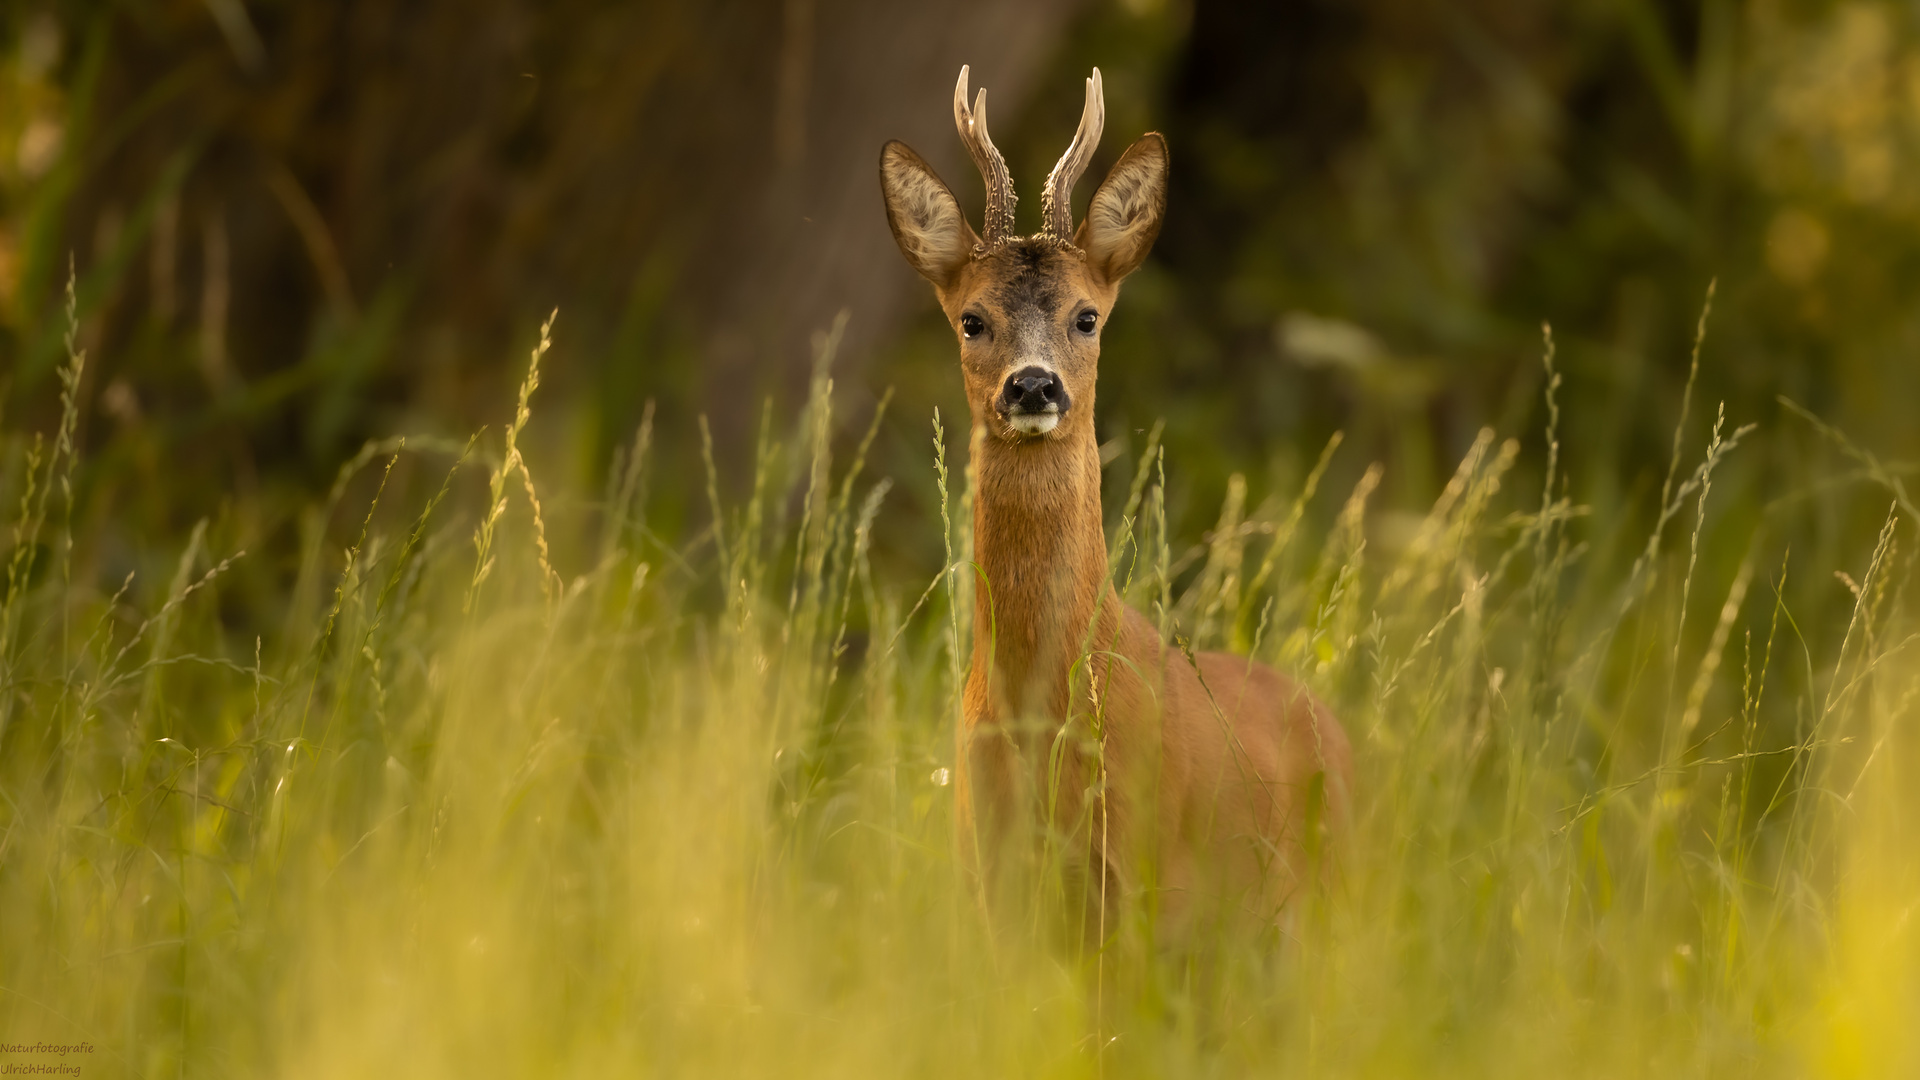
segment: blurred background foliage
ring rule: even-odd
[[[1291,0],[978,0],[949,6],[886,0],[13,0],[0,6],[0,503],[0,1035],[97,1042],[104,1075],[609,1075],[640,1068],[834,1075],[1308,1075],[1910,1075],[1919,1000],[1911,614],[1920,363],[1920,4],[1851,0]],[[1346,722],[1361,768],[1352,872],[1334,904],[1303,903],[1299,952],[1225,949],[1159,964],[1145,921],[1072,964],[1039,936],[1055,868],[1036,866],[1032,928],[994,940],[947,845],[969,575],[934,575],[965,543],[963,410],[953,334],[887,233],[875,169],[885,138],[911,142],[979,215],[982,188],[952,129],[951,90],[968,63],[1036,229],[1041,181],[1073,132],[1089,67],[1106,74],[1108,131],[1079,199],[1140,132],[1165,131],[1175,164],[1165,232],[1106,328],[1098,408],[1113,519],[1163,418],[1166,482],[1145,488],[1125,578],[1193,643],[1255,653],[1314,688]],[[931,416],[939,408],[952,477],[936,488]]]
[[[278,604],[303,548],[360,526],[303,510],[365,441],[398,433],[454,438],[503,419],[537,323],[561,311],[528,456],[563,492],[595,492],[651,400],[666,482],[653,495],[661,530],[698,528],[706,515],[697,417],[709,414],[724,485],[745,485],[764,399],[788,418],[807,388],[811,338],[851,312],[835,369],[847,438],[857,438],[883,389],[899,390],[876,453],[882,472],[911,476],[878,529],[876,558],[935,566],[938,544],[926,473],[929,412],[960,413],[951,333],[887,236],[874,173],[880,141],[903,136],[932,161],[977,216],[981,193],[950,126],[951,80],[970,62],[1019,185],[1023,228],[1037,227],[1039,183],[1071,133],[1088,67],[1105,72],[1110,119],[1093,178],[1142,130],[1166,132],[1176,161],[1167,227],[1106,332],[1100,422],[1117,456],[1164,416],[1177,510],[1192,533],[1210,523],[1234,473],[1245,474],[1251,502],[1289,495],[1332,430],[1348,432],[1327,489],[1344,493],[1372,460],[1386,464],[1376,544],[1429,504],[1483,424],[1530,440],[1516,483],[1532,484],[1540,467],[1542,320],[1558,339],[1569,494],[1614,536],[1641,535],[1670,455],[1702,299],[1718,279],[1688,437],[1702,443],[1716,404],[1766,435],[1719,476],[1721,580],[1774,507],[1825,500],[1768,536],[1831,567],[1862,549],[1885,514],[1884,492],[1811,480],[1828,444],[1776,400],[1798,401],[1890,463],[1920,458],[1920,308],[1908,295],[1919,277],[1920,15],[1911,4],[1806,0],[1221,3],[1217,0],[990,0],[951,7],[862,0],[292,2],[288,0],[21,1],[0,18],[0,351],[6,428],[52,429],[70,265],[87,349],[80,512],[93,519],[98,579],[113,582],[199,518],[256,555],[243,569]],[[393,483],[429,486],[439,472],[402,463]],[[553,512],[590,516],[592,500],[576,493]]]

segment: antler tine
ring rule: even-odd
[[[1100,69],[1093,67],[1091,79],[1087,79],[1087,106],[1081,110],[1081,125],[1052,173],[1046,173],[1046,189],[1041,196],[1041,217],[1046,225],[1046,234],[1061,242],[1073,242],[1073,185],[1078,183],[1092,158],[1092,149],[1100,143],[1100,131],[1106,128],[1106,91],[1100,83]]]
[[[954,108],[956,124],[962,139],[985,181],[987,198],[983,224],[983,241],[990,247],[1014,235],[1014,207],[1017,201],[1010,174],[1000,153],[989,138],[985,110],[986,90],[980,89],[971,110],[967,105],[969,66],[962,66],[955,89]]]
[[[1082,118],[1073,140],[1048,177],[1043,195],[1043,220],[1046,233],[1059,241],[1071,242],[1073,227],[1071,201],[1073,188],[1085,171],[1102,134],[1104,125],[1104,97],[1101,73],[1096,66],[1086,82],[1086,94]]]

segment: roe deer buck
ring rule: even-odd
[[[962,67],[953,100],[958,132],[987,183],[983,234],[974,234],[952,192],[920,156],[898,140],[884,145],[879,168],[889,223],[907,262],[931,283],[957,336],[971,416],[977,613],[957,765],[963,851],[987,864],[1021,808],[1037,813],[1042,827],[1067,830],[1090,852],[1088,869],[1122,886],[1153,885],[1164,918],[1184,923],[1201,895],[1225,911],[1271,918],[1303,879],[1318,828],[1343,816],[1351,782],[1350,746],[1337,720],[1305,688],[1248,657],[1170,650],[1153,624],[1123,603],[1110,582],[1100,494],[1101,469],[1093,417],[1100,332],[1124,278],[1141,265],[1161,227],[1170,158],[1162,135],[1147,133],[1125,150],[1097,191],[1077,232],[1072,226],[1071,191],[1090,160],[1105,120],[1100,72],[1088,79],[1080,129],[1045,183],[1042,233],[1016,236],[1011,176],[987,132],[984,92],[968,107],[968,68]]]

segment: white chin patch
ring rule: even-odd
[[[1056,411],[1046,413],[1025,413],[1008,416],[1009,425],[1016,431],[1024,435],[1033,436],[1045,435],[1053,430],[1059,422],[1059,415]]]

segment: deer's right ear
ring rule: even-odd
[[[883,148],[879,169],[889,224],[902,253],[914,269],[940,289],[949,286],[970,256],[977,239],[953,194],[921,157],[900,141],[889,141]]]

